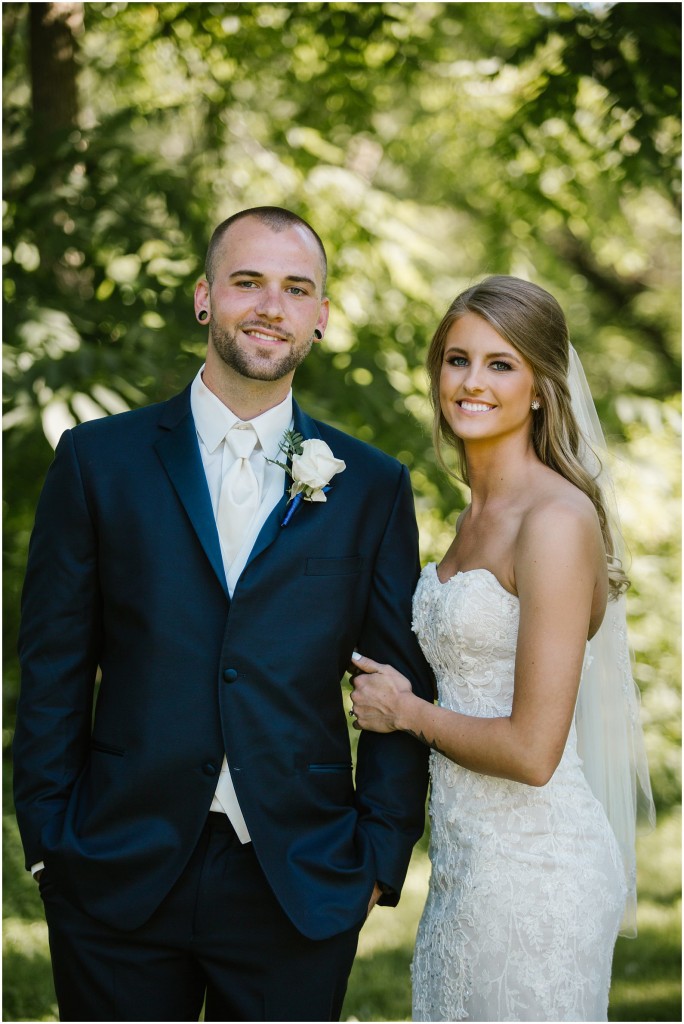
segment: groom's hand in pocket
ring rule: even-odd
[[[370,914],[374,906],[376,905],[382,894],[382,891],[378,883],[376,882],[370,899],[367,912],[367,916]]]

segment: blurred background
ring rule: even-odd
[[[4,205],[3,261],[4,327],[4,1020],[57,1020],[45,926],[35,884],[24,871],[11,802],[11,741],[19,677],[15,653],[20,591],[35,504],[59,434],[75,423],[166,398],[189,382],[202,362],[206,335],[193,318],[192,293],[213,227],[236,210],[255,205],[284,205],[311,221],[329,250],[332,316],[326,338],[297,373],[296,393],[305,409],[401,458],[412,471],[425,560],[442,555],[468,495],[443,477],[432,454],[424,356],[433,330],[455,294],[488,273],[515,273],[551,290],[565,310],[603,421],[631,563],[630,624],[659,819],[656,832],[640,841],[640,937],[617,942],[610,1020],[681,1020],[680,375],[680,151],[681,5],[677,3],[245,3],[3,3]],[[399,910],[376,909],[364,931],[342,1019],[374,1021],[410,1019],[409,959],[429,871],[426,835],[417,851]]]

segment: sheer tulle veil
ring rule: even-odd
[[[626,908],[620,931],[625,936],[636,936],[636,860],[635,845],[637,830],[649,831],[656,823],[640,714],[640,695],[633,678],[631,654],[627,633],[625,597],[609,601],[602,626],[590,642],[590,660],[584,674],[578,697],[575,717],[579,751],[585,775],[593,792],[604,808],[617,839],[624,864],[628,893]],[[606,507],[617,557],[624,551],[612,483],[606,465],[604,436],[580,359],[571,345],[568,380],[573,411],[586,442],[581,460],[600,485]]]

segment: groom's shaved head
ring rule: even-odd
[[[218,253],[225,235],[233,224],[247,217],[252,217],[267,225],[273,231],[278,233],[293,227],[305,228],[313,237],[320,251],[322,276],[322,295],[325,295],[327,275],[327,257],[323,243],[319,236],[305,220],[292,212],[283,208],[267,206],[262,206],[241,211],[224,220],[214,231],[208,247],[205,263],[205,275],[210,286],[214,279],[216,270]]]

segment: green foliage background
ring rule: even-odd
[[[680,314],[680,4],[382,3],[247,3],[92,3],[72,5],[78,109],[67,126],[42,123],[30,88],[29,4],[3,4],[4,128],[4,531],[5,749],[11,738],[18,679],[15,649],[20,589],[35,503],[55,442],[66,425],[167,397],[186,384],[201,363],[205,335],[193,319],[192,292],[213,226],[238,209],[261,204],[285,205],[312,221],[329,249],[332,318],[324,343],[297,373],[296,392],[306,409],[396,455],[411,467],[425,559],[441,555],[467,495],[444,480],[430,448],[430,412],[422,363],[432,331],[455,293],[491,271],[529,277],[554,293],[565,309],[606,429],[623,523],[632,558],[629,609],[656,798],[664,813],[680,800],[679,592]]]

